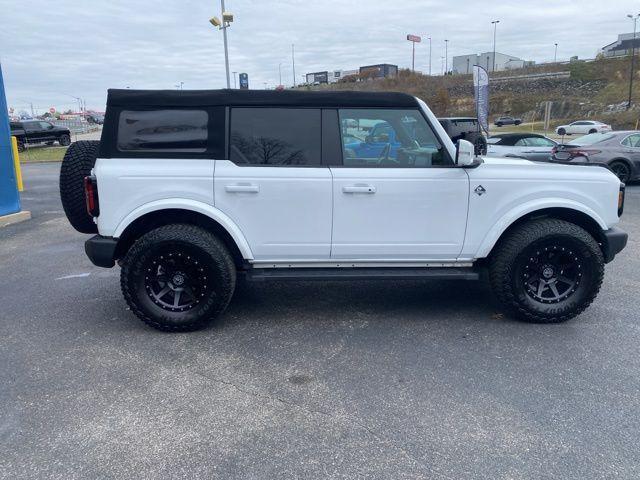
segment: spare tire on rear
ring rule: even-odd
[[[95,163],[100,141],[79,141],[74,143],[68,148],[63,160],[60,173],[60,195],[64,211],[71,225],[78,231],[82,233],[97,233],[97,226],[87,211],[84,189],[84,178],[89,175]]]

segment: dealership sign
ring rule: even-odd
[[[239,79],[240,89],[249,89],[248,74],[246,73],[240,73],[239,75]]]
[[[473,68],[473,77],[475,97],[477,118],[479,123],[485,132],[488,132],[489,100],[489,77],[487,71],[482,67],[476,64]]]
[[[416,43],[420,43],[421,41],[421,37],[416,35],[412,35],[410,34],[408,35],[407,36],[407,40]]]

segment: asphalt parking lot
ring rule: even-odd
[[[403,479],[640,478],[640,186],[629,186],[622,227],[630,233],[630,245],[607,269],[606,279],[597,302],[577,320],[554,326],[529,325],[502,318],[487,284],[459,282],[271,283],[240,285],[229,309],[213,328],[190,334],[164,334],[146,327],[129,312],[119,291],[119,269],[104,270],[92,266],[82,250],[85,236],[75,232],[66,221],[57,193],[59,164],[33,164],[24,166],[23,206],[34,214],[31,221],[0,229],[0,478],[222,478],[370,478]]]

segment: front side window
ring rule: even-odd
[[[39,122],[41,128],[45,130],[53,129],[54,128],[53,125],[47,122]]]
[[[239,165],[311,166],[321,164],[321,109],[287,108],[232,108],[230,123],[230,160]]]
[[[194,153],[203,153],[207,150],[209,114],[205,111],[195,109],[189,110],[159,109],[140,111],[123,110],[120,114],[117,137],[117,149],[122,152]]]
[[[530,137],[526,139],[526,143],[528,146],[537,147],[552,147],[556,145],[556,143],[549,139],[541,137]]]
[[[444,148],[419,110],[404,109],[341,109],[339,115],[343,154],[343,165],[349,167],[385,167],[389,168],[447,166],[452,164]]]

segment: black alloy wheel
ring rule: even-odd
[[[615,161],[610,164],[610,167],[614,174],[619,178],[622,183],[626,183],[630,180],[631,172],[628,164],[622,161]]]

